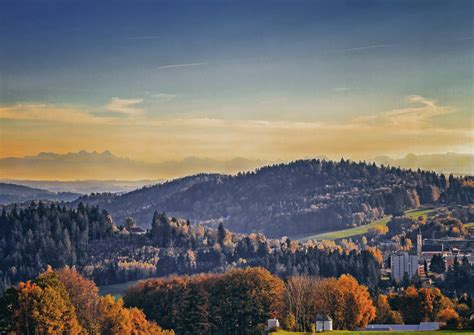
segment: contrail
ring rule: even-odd
[[[165,65],[157,67],[160,69],[176,68],[185,67],[199,66],[203,65],[207,65],[207,62],[201,62],[199,63],[193,63],[179,64]]]

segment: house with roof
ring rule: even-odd
[[[319,332],[328,331],[332,331],[333,329],[333,322],[332,318],[327,315],[328,314],[318,313],[316,316],[316,331]]]
[[[146,233],[146,231],[139,227],[129,227],[128,230],[131,235],[145,235]]]

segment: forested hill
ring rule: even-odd
[[[379,218],[386,214],[395,214],[419,205],[440,202],[461,204],[472,203],[474,199],[474,189],[470,180],[441,175],[432,172],[405,170],[399,168],[379,167],[374,164],[358,163],[343,160],[336,162],[321,160],[301,160],[290,163],[275,165],[262,168],[250,173],[243,173],[235,176],[221,175],[199,175],[180,179],[131,192],[120,196],[105,194],[82,197],[78,201],[99,205],[110,212],[117,224],[122,224],[128,216],[132,217],[141,225],[147,227],[155,210],[165,211],[170,215],[189,218],[193,221],[207,222],[211,223],[223,221],[230,230],[238,232],[262,232],[271,237],[287,235],[293,236],[339,229],[364,224]]]
[[[72,201],[78,198],[81,194],[69,192],[51,192],[47,190],[19,185],[8,183],[0,183],[0,205],[15,203],[19,203],[36,200],[51,201]]]

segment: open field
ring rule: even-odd
[[[306,241],[311,239],[322,240],[333,240],[347,238],[362,235],[366,233],[372,227],[379,225],[386,225],[390,220],[391,216],[385,216],[384,218],[380,219],[369,224],[357,227],[345,229],[343,230],[335,231],[319,234],[309,236],[299,239],[301,241]]]
[[[301,238],[299,240],[304,242],[310,239],[323,240],[334,240],[353,237],[362,235],[367,233],[369,229],[377,225],[386,225],[390,220],[392,216],[385,216],[384,218],[380,219],[369,224],[357,227],[336,231],[329,232],[320,234],[312,235]],[[436,214],[436,209],[417,209],[415,210],[410,210],[405,212],[405,216],[406,215],[411,218],[416,218],[423,215],[432,216]]]
[[[325,334],[344,335],[385,335],[389,334],[396,335],[417,335],[424,334],[422,335],[433,334],[441,335],[462,334],[474,334],[473,330],[442,330],[438,331],[335,331],[325,332]],[[313,334],[309,332],[308,333],[298,332],[291,332],[280,330],[271,334],[278,335],[296,335]]]

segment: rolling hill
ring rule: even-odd
[[[215,174],[204,174],[178,179],[148,187],[121,195],[105,194],[97,194],[78,199],[74,205],[81,201],[90,204],[97,204],[109,211],[117,224],[122,224],[127,217],[133,217],[142,227],[149,227],[155,210],[164,211],[169,215],[188,218],[192,221],[212,225],[223,220],[227,228],[237,232],[261,232],[271,237],[284,236],[299,236],[355,227],[378,220],[386,215],[401,213],[420,204],[429,204],[439,202],[473,203],[474,197],[472,184],[451,176],[447,178],[432,172],[404,170],[399,168],[378,167],[374,164],[358,163],[343,160],[336,162],[321,160],[301,160],[290,163],[268,166],[249,173],[242,173],[234,176]]]
[[[14,203],[21,203],[29,201],[37,200],[54,201],[72,201],[76,199],[81,196],[81,194],[69,192],[51,192],[46,190],[19,185],[6,183],[0,183],[0,204],[3,205]]]

